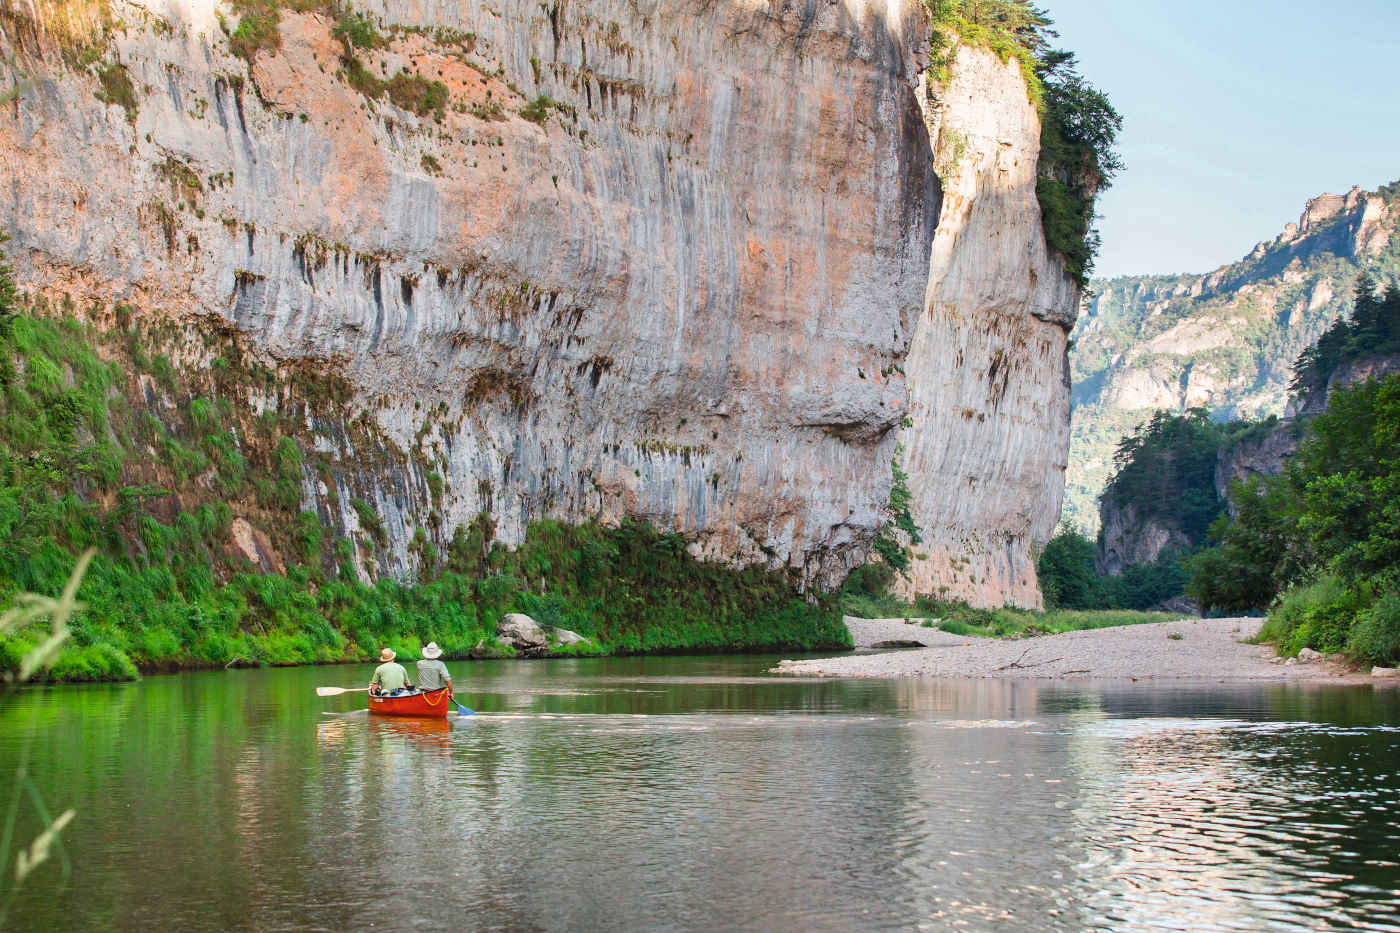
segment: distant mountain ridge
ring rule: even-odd
[[[1349,309],[1356,280],[1364,269],[1383,284],[1400,280],[1400,181],[1370,192],[1355,187],[1347,195],[1325,194],[1308,201],[1297,223],[1289,223],[1277,237],[1259,244],[1241,260],[1202,275],[1129,276],[1093,282],[1093,297],[1085,302],[1071,349],[1073,423],[1064,519],[1092,535],[1098,527],[1097,498],[1113,469],[1113,452],[1120,438],[1158,409],[1178,413],[1194,407],[1209,407],[1214,418],[1258,418],[1285,412],[1293,362],[1337,318]]]

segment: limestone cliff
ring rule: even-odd
[[[979,605],[1041,604],[1032,550],[1052,535],[1060,514],[1068,441],[1068,393],[1067,333],[1074,323],[1079,292],[1058,258],[1046,248],[1035,188],[1041,123],[1026,94],[1017,66],[976,49],[960,48],[947,87],[935,87],[926,102],[931,137],[944,186],[943,212],[933,243],[927,308],[909,353],[909,413],[913,426],[903,441],[916,522],[924,529],[926,544],[916,557],[909,588],[918,593],[943,592]]]
[[[351,499],[370,499],[388,534],[376,570],[408,578],[418,567],[410,539],[424,528],[437,544],[484,511],[508,545],[535,519],[642,516],[687,535],[698,556],[791,569],[800,583],[832,584],[865,559],[884,512],[899,444],[927,543],[913,586],[995,604],[1039,602],[1030,551],[1058,517],[1067,432],[1066,336],[1077,303],[1073,285],[1045,249],[1034,192],[1038,123],[1017,69],[982,51],[963,50],[947,87],[929,92],[923,79],[930,26],[920,0],[586,0],[433,3],[387,0],[366,5],[379,40],[355,46],[327,8],[301,3],[281,10],[274,40],[249,45],[233,11],[204,0],[113,1],[107,33],[76,55],[40,6],[5,3],[1,43],[10,98],[0,119],[0,152],[12,174],[3,216],[21,285],[106,321],[119,301],[144,320],[231,326],[273,367],[324,367],[355,387],[346,418],[365,416],[404,457],[370,463],[337,431],[314,440],[326,470],[305,469],[302,505],[342,532],[360,529]],[[180,365],[212,365],[193,344]]]

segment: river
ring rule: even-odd
[[[821,931],[880,929],[1093,930],[1400,930],[1400,698],[1394,690],[1316,687],[776,679],[762,674],[775,658],[725,656],[452,664],[462,699],[482,714],[438,723],[372,718],[356,709],[364,697],[316,698],[314,686],[363,684],[371,668],[300,668],[151,677],[137,684],[26,690],[0,702],[0,785],[7,806],[23,753],[49,807],[78,810],[65,835],[70,878],[56,859],[31,876],[12,906],[7,927],[25,930],[643,929]],[[28,840],[39,826],[26,800],[18,832]]]

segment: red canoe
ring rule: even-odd
[[[451,687],[445,687],[429,692],[387,697],[369,695],[369,711],[372,714],[396,716],[446,718],[451,704]]]

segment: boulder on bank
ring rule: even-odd
[[[513,657],[545,657],[554,653],[561,647],[580,645],[598,646],[576,632],[561,628],[543,625],[524,613],[509,613],[498,624],[494,639],[484,639],[475,646],[468,655],[474,659]]]
[[[549,640],[546,628],[524,613],[511,613],[504,616],[496,631],[497,639],[505,642],[518,650],[524,650],[547,647]]]

